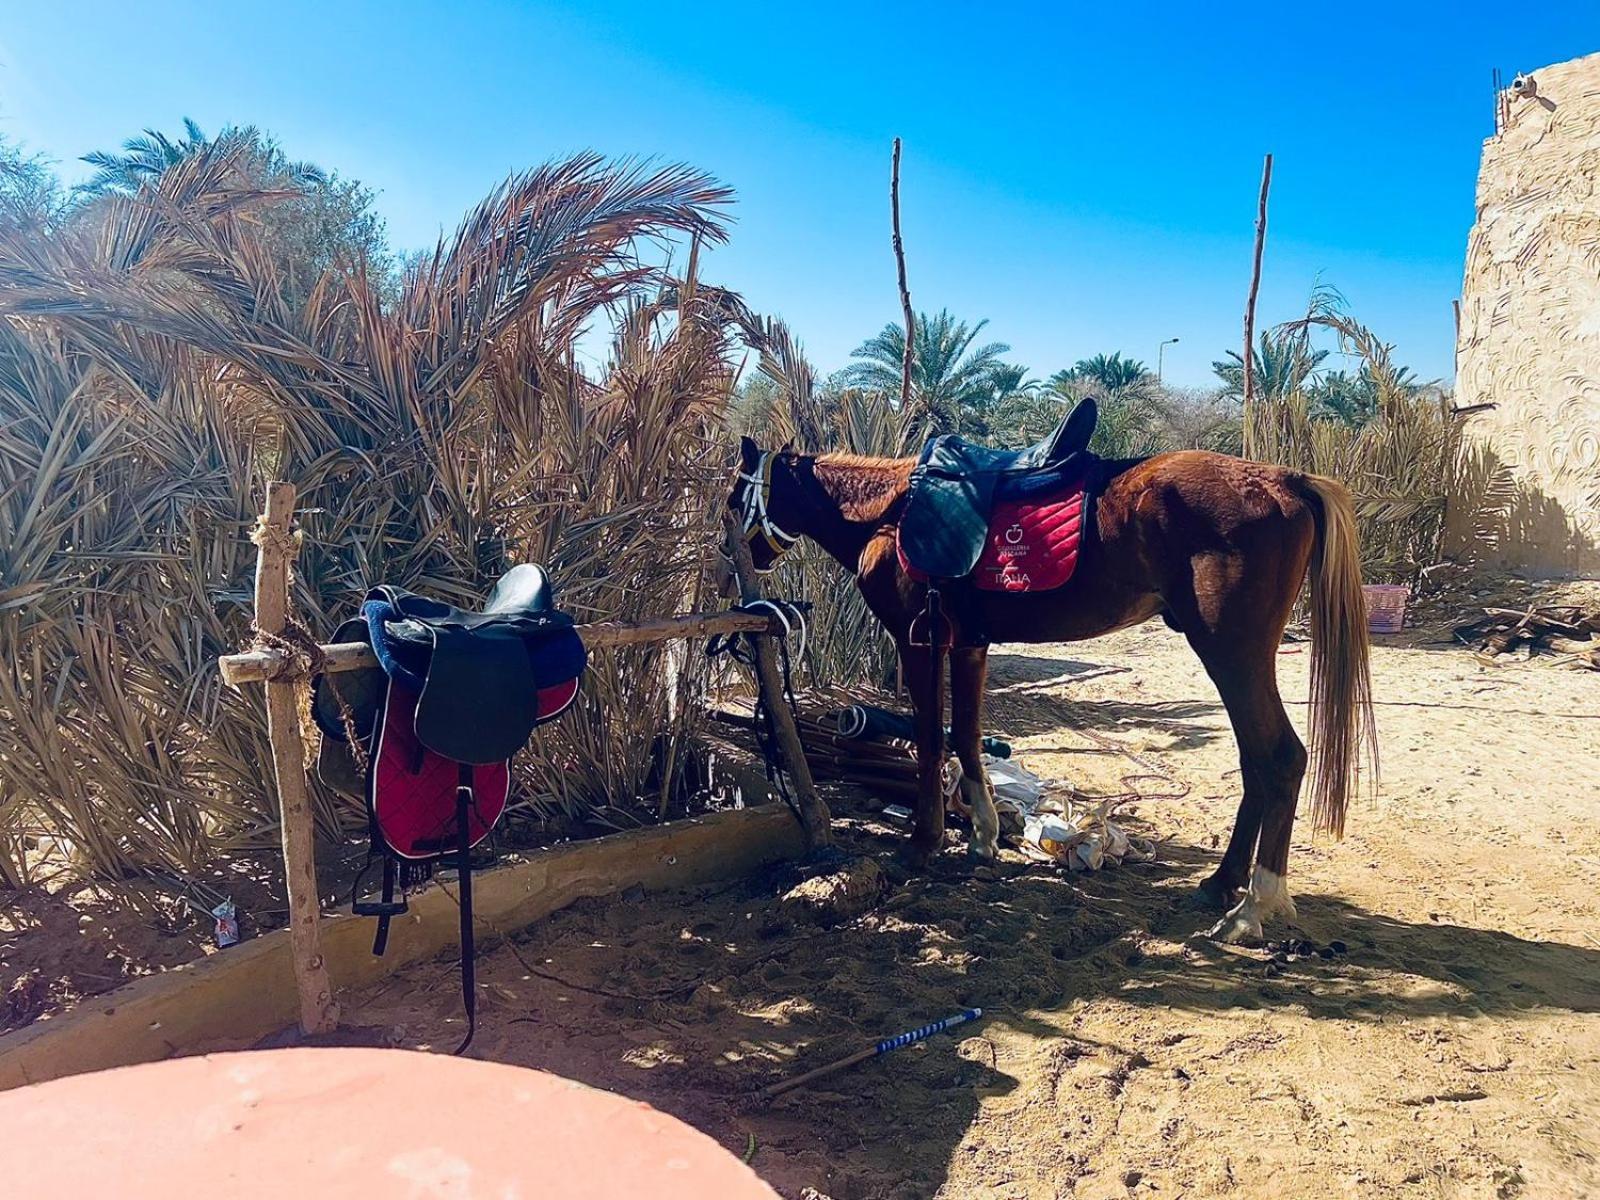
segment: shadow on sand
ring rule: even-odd
[[[1522,939],[1504,932],[1436,922],[1414,923],[1325,894],[1300,895],[1298,929],[1316,941],[1343,939],[1349,956],[1292,963],[1269,979],[1264,955],[1192,938],[1216,917],[1192,905],[1192,886],[1215,862],[1212,854],[1169,844],[1159,862],[1088,876],[1014,863],[980,879],[956,851],[909,879],[891,865],[900,840],[852,828],[844,836],[851,849],[876,857],[899,882],[877,909],[832,930],[798,926],[784,916],[777,900],[796,879],[793,869],[699,893],[580,902],[487,954],[479,972],[486,1003],[476,1055],[546,1069],[647,1101],[696,1125],[739,1153],[759,1146],[758,1170],[788,1196],[827,1180],[833,1198],[932,1196],[984,1100],[1017,1087],[981,1034],[992,1020],[1077,1052],[1063,1035],[1072,1005],[1102,996],[1172,1010],[1277,1009],[1342,1020],[1472,1016],[1541,1008],[1600,1013],[1600,949]],[[948,1038],[855,1069],[768,1104],[753,1098],[758,1088],[849,1053],[872,1041],[970,1006],[984,1007],[986,1018]],[[349,1014],[355,1022],[433,1025],[456,1005],[447,971],[414,967],[403,997],[372,994]]]

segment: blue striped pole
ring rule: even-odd
[[[835,1062],[811,1071],[793,1079],[766,1087],[757,1094],[764,1098],[770,1098],[802,1086],[814,1080],[837,1072],[870,1059],[913,1044],[962,1024],[983,1017],[982,1008],[971,1008],[927,1025],[878,1041],[873,1045]]]
[[[980,1018],[983,1014],[982,1008],[972,1008],[938,1021],[878,1042],[874,1054],[879,1055],[910,1045],[963,1023]]]

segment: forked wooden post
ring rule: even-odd
[[[832,845],[831,814],[818,794],[785,691],[772,636],[755,635],[757,684],[773,718],[784,766],[793,781],[798,815],[810,850]],[[741,536],[736,520],[730,513],[725,515],[725,532],[733,573],[744,605],[762,599],[749,547]]]
[[[270,680],[265,683],[269,733],[279,802],[279,816],[289,912],[292,954],[300,1005],[302,1030],[306,1035],[330,1032],[337,1027],[339,1014],[321,949],[319,933],[320,903],[315,871],[314,820],[306,778],[306,755],[300,729],[296,679]],[[254,600],[256,626],[263,633],[281,637],[288,623],[290,570],[298,549],[290,530],[297,490],[287,482],[269,482],[265,510],[256,538],[259,549]]]

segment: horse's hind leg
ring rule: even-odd
[[[967,850],[976,858],[991,861],[998,855],[999,818],[982,758],[981,744],[982,709],[987,666],[987,648],[955,648],[951,653],[951,677],[952,741],[962,769],[960,785],[962,799],[971,810],[972,834]]]
[[[1262,935],[1262,923],[1278,915],[1293,918],[1296,912],[1285,881],[1289,843],[1301,781],[1306,768],[1306,752],[1284,709],[1275,679],[1277,633],[1268,638],[1256,637],[1243,641],[1194,634],[1189,637],[1217,687],[1238,740],[1244,791],[1238,821],[1221,865],[1204,887],[1224,896],[1244,887],[1244,897],[1211,932],[1227,941],[1258,940]],[[1246,881],[1252,857],[1256,862]]]

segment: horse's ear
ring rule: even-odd
[[[792,441],[786,441],[780,448],[778,452],[781,454],[790,454],[794,453],[794,445]]]
[[[758,460],[761,452],[754,440],[748,436],[742,436],[740,440],[740,453],[742,462],[748,466],[754,465]]]

